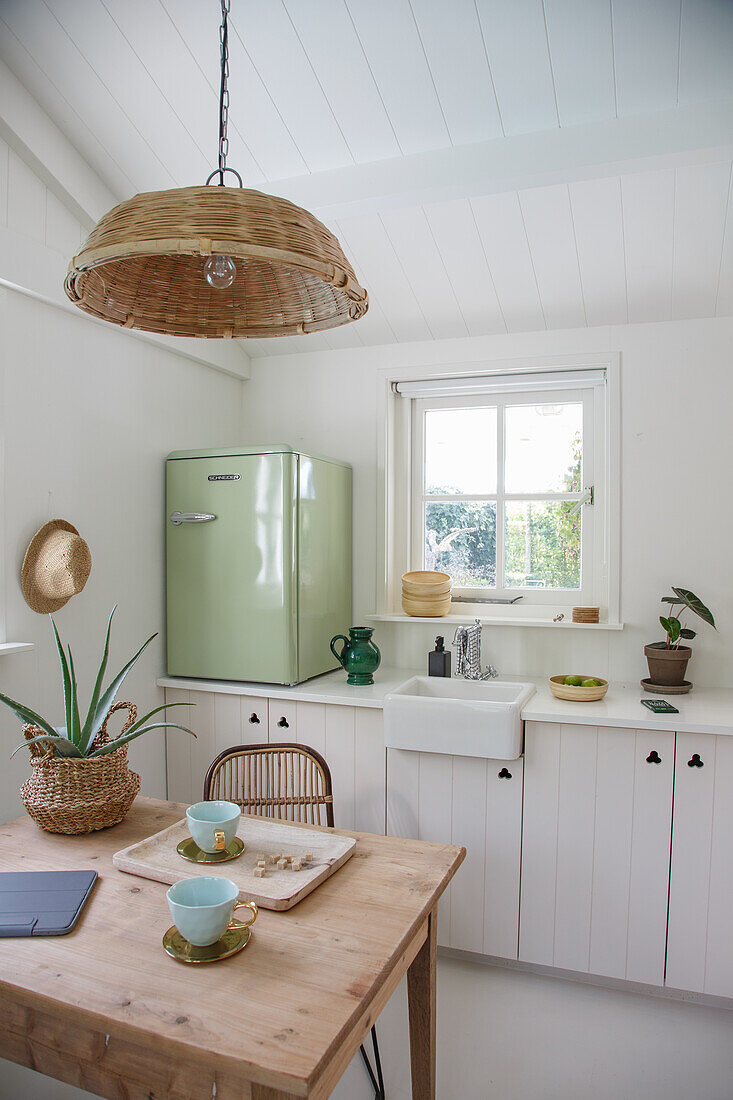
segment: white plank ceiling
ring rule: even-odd
[[[250,185],[278,192],[277,182],[445,149],[689,108],[733,98],[733,0],[232,0],[230,161]],[[430,202],[362,210],[328,221],[370,293],[370,311],[362,321],[325,335],[246,343],[253,355],[544,329],[730,314],[733,310],[733,230],[730,156],[654,169],[639,165],[589,178]],[[124,198],[138,191],[203,183],[217,158],[218,0],[0,0],[0,55],[114,194]]]

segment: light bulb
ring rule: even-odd
[[[231,286],[236,276],[236,265],[230,257],[225,255],[211,255],[204,264],[204,275],[210,286],[216,289],[225,289]]]

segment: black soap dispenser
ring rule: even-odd
[[[435,650],[428,652],[428,676],[451,677],[451,652],[444,649],[444,639],[441,635],[435,638],[436,645]]]

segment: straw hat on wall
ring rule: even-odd
[[[21,585],[26,602],[35,611],[42,614],[53,613],[65,605],[71,597],[83,590],[91,571],[92,561],[88,545],[71,524],[61,519],[54,519],[45,524],[32,538],[26,551],[21,570]]]

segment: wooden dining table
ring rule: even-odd
[[[280,1100],[289,1097],[328,1097],[403,976],[407,975],[413,1099],[432,1100],[436,1087],[436,929],[438,900],[466,855],[463,847],[337,830],[358,840],[352,858],[291,911],[260,910],[250,942],[240,954],[211,965],[187,965],[166,955],[161,938],[171,923],[163,884],[121,872],[112,865],[113,853],[184,817],[183,805],[140,797],[121,825],[77,838],[44,833],[28,817],[0,826],[0,871],[95,869],[100,876],[74,930],[66,936],[0,939],[0,1056],[112,1100]]]

